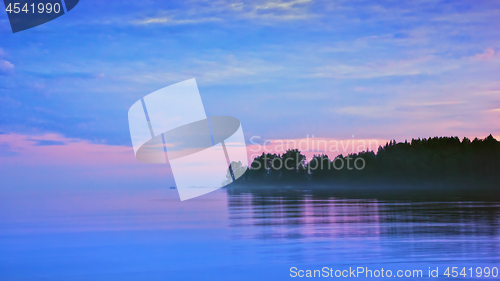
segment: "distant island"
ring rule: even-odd
[[[384,189],[405,189],[414,190],[416,185],[420,189],[436,190],[459,189],[465,192],[478,191],[500,193],[500,142],[490,135],[484,139],[476,138],[472,140],[465,138],[461,140],[457,137],[436,137],[425,139],[413,139],[409,142],[400,142],[392,141],[383,146],[379,147],[377,152],[371,151],[365,151],[344,156],[340,155],[332,159],[325,155],[316,155],[307,162],[306,156],[296,149],[289,150],[282,154],[274,154],[264,153],[260,156],[255,158],[248,170],[232,184],[228,188],[262,189],[291,188],[307,188],[364,189],[374,186]],[[239,175],[247,168],[233,162],[233,171]]]

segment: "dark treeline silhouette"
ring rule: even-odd
[[[484,139],[478,139],[470,140],[465,137],[462,141],[457,137],[437,137],[425,139],[413,139],[409,142],[399,143],[392,141],[383,146],[379,147],[377,153],[370,151],[366,151],[345,156],[340,155],[332,159],[325,155],[316,155],[308,161],[304,155],[298,150],[289,150],[282,154],[264,154],[254,159],[249,170],[235,182],[240,185],[250,186],[255,185],[275,185],[279,184],[292,185],[296,184],[303,185],[308,183],[321,184],[347,183],[404,184],[416,184],[432,186],[438,186],[448,184],[485,184],[491,187],[500,187],[500,142],[490,135]]]

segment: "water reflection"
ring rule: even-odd
[[[373,198],[357,199],[342,198],[325,191],[271,191],[228,190],[229,225],[233,230],[233,239],[253,239],[261,242],[260,247],[267,248],[269,253],[285,249],[288,254],[283,256],[290,261],[301,262],[325,262],[326,257],[341,256],[347,260],[363,260],[376,258],[381,262],[396,262],[413,261],[424,262],[439,261],[450,261],[499,262],[499,206],[498,202],[468,201],[458,198],[433,201],[387,200]]]

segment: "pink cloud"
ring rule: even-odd
[[[157,176],[165,174],[169,169],[168,165],[156,165],[143,163],[137,160],[131,147],[91,143],[80,139],[67,138],[56,134],[31,135],[9,134],[2,134],[0,137],[0,167],[44,168],[52,167],[56,172],[58,169],[78,171],[83,175],[119,176],[122,177],[142,175]]]
[[[484,50],[484,52],[480,54],[477,54],[473,57],[477,60],[487,61],[491,59],[492,59],[495,54],[495,50],[491,47]]]

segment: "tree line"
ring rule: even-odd
[[[438,137],[419,139],[402,142],[391,141],[379,147],[377,152],[371,151],[364,151],[343,156],[342,154],[332,159],[325,155],[314,155],[310,160],[297,149],[288,150],[282,154],[275,154],[265,153],[255,158],[248,170],[236,181],[243,184],[282,183],[291,184],[309,182],[349,182],[414,183],[475,182],[488,182],[500,185],[500,142],[490,135],[484,139],[473,139],[453,137]],[[241,174],[245,168],[238,164],[233,163],[233,169]]]

